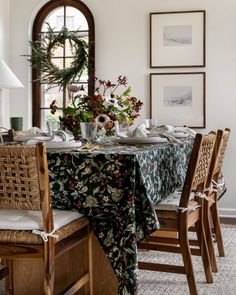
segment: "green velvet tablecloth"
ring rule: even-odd
[[[192,148],[192,140],[184,140],[183,145],[175,144],[165,144],[126,146],[107,146],[99,150],[62,151],[48,152],[48,159],[50,180],[53,203],[53,207],[64,209],[76,208],[90,218],[93,230],[111,263],[118,279],[120,295],[137,294],[137,244],[149,234],[157,229],[159,225],[153,206],[157,204],[175,190],[183,185],[190,153]]]

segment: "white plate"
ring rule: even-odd
[[[68,148],[77,148],[81,146],[83,142],[77,141],[71,140],[73,141],[50,141],[46,142],[46,147],[47,149],[54,148],[52,149]]]
[[[31,137],[33,136],[16,136],[15,138],[14,136],[14,141],[21,142],[25,142],[33,138]]]
[[[174,132],[169,134],[176,138],[185,138],[189,137],[189,134],[182,132],[176,133],[178,132]]]
[[[53,137],[45,136],[16,136],[15,138],[14,136],[14,141],[21,142],[25,142],[29,140],[40,141],[48,141],[52,140]]]
[[[32,139],[40,141],[50,141],[54,138],[51,136],[34,136]]]
[[[167,142],[167,138],[155,137],[129,137],[125,138],[116,138],[116,141],[119,143],[129,143],[133,144],[146,143],[150,143],[148,144],[155,143],[163,143]]]

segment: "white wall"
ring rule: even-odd
[[[9,60],[9,0],[0,0],[0,59],[4,59],[7,63]],[[4,90],[0,89],[0,127],[5,126],[6,124],[9,119],[9,90],[4,89]]]
[[[9,0],[0,0],[0,58],[2,58],[7,59],[8,57],[7,50],[8,52],[9,44],[8,45],[9,40]]]
[[[232,131],[230,142],[224,165],[224,173],[228,190],[220,205],[224,209],[223,213],[227,213],[227,208],[231,208],[228,213],[236,216],[236,182],[234,178],[234,162],[236,162],[236,154],[233,149],[236,135],[236,124],[234,107],[236,107],[235,93],[236,65],[236,19],[235,15],[236,7],[236,0],[223,1],[217,0],[167,0],[163,1],[151,0],[84,0],[83,2],[88,6],[94,15],[96,32],[96,75],[103,79],[115,79],[120,74],[127,75],[134,94],[142,99],[145,103],[142,117],[149,116],[149,74],[157,72],[192,71],[206,71],[207,76],[206,81],[206,130],[200,131],[208,131],[212,129],[230,127]],[[164,70],[150,69],[149,64],[149,12],[165,11],[198,10],[206,10],[206,52],[207,64],[206,68],[172,69]],[[10,50],[12,65],[17,75],[25,85],[25,89],[12,92],[10,116],[24,116],[26,128],[31,126],[31,105],[29,69],[26,59],[20,55],[28,53],[28,41],[30,37],[30,31],[32,20],[38,9],[46,1],[36,0],[10,0],[11,40]]]

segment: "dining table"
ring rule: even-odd
[[[54,208],[70,210],[74,209],[88,216],[94,233],[111,264],[118,280],[118,295],[133,295],[138,293],[138,264],[137,260],[138,252],[137,247],[139,242],[146,238],[149,234],[159,229],[158,219],[154,209],[156,205],[177,189],[182,187],[185,177],[193,143],[193,138],[185,138],[176,143],[167,141],[153,144],[131,144],[119,143],[114,140],[96,144],[89,147],[83,146],[78,148],[64,149],[48,149],[47,154],[52,200]]]

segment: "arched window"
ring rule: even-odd
[[[56,34],[65,25],[69,31],[75,31],[79,30],[79,32],[84,39],[91,44],[89,51],[89,64],[88,69],[81,77],[79,83],[84,85],[88,90],[89,94],[93,93],[94,87],[94,63],[95,65],[94,49],[95,33],[93,16],[91,12],[85,4],[78,0],[52,0],[45,4],[40,10],[36,16],[33,26],[33,35],[32,37],[33,41],[40,40],[40,36],[46,32],[48,27],[47,22]],[[66,106],[67,98],[67,93],[66,89],[59,89],[59,87],[50,87],[54,85],[47,85],[36,81],[37,73],[35,69],[32,69],[32,78],[33,82],[32,91],[32,95],[33,103],[32,101],[33,113],[32,120],[33,126],[37,126],[45,129],[47,121],[58,121],[58,117],[63,113],[57,112],[56,115],[51,115],[49,105],[55,98],[63,108]],[[64,45],[64,49],[55,51],[53,57],[53,62],[61,68],[66,68],[73,59],[72,50],[66,50]]]

